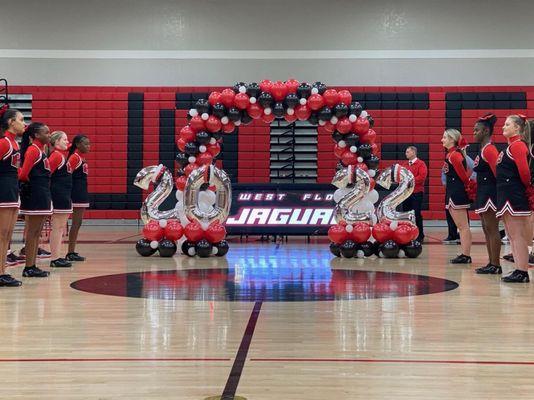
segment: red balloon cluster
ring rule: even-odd
[[[392,240],[400,245],[405,245],[416,239],[418,237],[419,233],[417,226],[409,222],[404,221],[396,222],[397,225],[395,229],[391,229],[392,221],[381,221],[373,227],[372,234],[376,241],[383,243],[389,240]]]
[[[161,226],[159,221],[155,220],[151,220],[144,226],[142,231],[143,237],[149,241],[158,241],[165,239],[175,242],[181,238],[184,232],[183,228],[179,221],[174,219],[166,220],[165,228]]]
[[[369,224],[364,222],[359,222],[353,225],[347,225],[345,223],[333,225],[329,228],[328,232],[328,236],[331,241],[336,244],[341,244],[347,240],[351,240],[358,244],[364,243],[368,241],[371,236],[371,228]],[[352,228],[347,228],[349,226]]]
[[[186,225],[184,231],[185,236],[189,242],[196,243],[204,239],[213,244],[220,242],[225,238],[227,233],[224,225],[218,222],[214,222],[209,225],[205,231],[199,223],[195,221]]]

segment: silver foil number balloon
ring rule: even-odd
[[[352,166],[337,171],[332,181],[333,185],[340,189],[350,187],[351,190],[336,204],[334,211],[335,219],[337,223],[344,221],[352,223],[371,219],[372,211],[359,211],[355,210],[357,203],[365,197],[370,189],[370,177],[366,172],[359,168]]]
[[[147,197],[143,203],[140,211],[142,220],[145,224],[151,219],[160,220],[165,219],[175,218],[176,214],[174,209],[160,212],[159,207],[171,193],[174,185],[173,181],[173,177],[170,171],[161,164],[157,166],[149,166],[142,169],[138,172],[134,180],[134,185],[144,190],[148,190],[150,183],[158,182],[153,191]]]
[[[415,183],[413,174],[407,169],[397,164],[395,164],[382,171],[376,179],[376,183],[388,190],[392,183],[398,183],[398,187],[384,198],[379,205],[377,209],[377,216],[379,220],[386,219],[393,221],[407,221],[415,223],[415,215],[413,210],[405,212],[396,211],[397,207],[413,193]]]
[[[221,223],[225,222],[229,215],[231,203],[231,182],[227,174],[213,165],[207,165],[194,170],[187,179],[184,191],[184,202],[185,214],[190,221],[197,221],[201,223],[210,223],[217,220]],[[200,190],[205,184],[214,185],[216,189],[216,199],[215,204],[210,210],[202,209],[198,204]]]

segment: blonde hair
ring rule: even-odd
[[[529,150],[530,152],[531,146],[531,127],[529,121],[521,116],[515,114],[513,115],[508,116],[515,124],[519,126],[519,136],[520,134],[522,140],[527,144]]]
[[[460,131],[456,129],[452,128],[449,128],[444,131],[445,135],[452,139],[457,147],[462,137],[462,135]],[[461,148],[458,149],[462,154],[466,159],[466,154],[465,149],[459,149]]]
[[[62,131],[53,131],[50,137],[50,143],[53,147],[57,141],[64,135],[66,136],[66,133]]]

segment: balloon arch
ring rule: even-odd
[[[322,127],[321,132],[330,133],[334,142],[334,154],[339,160],[332,183],[337,189],[334,194],[336,224],[329,228],[330,250],[335,256],[352,257],[367,257],[375,254],[382,257],[417,257],[423,248],[416,239],[418,234],[413,211],[399,212],[395,208],[413,192],[414,178],[410,171],[396,164],[378,173],[379,160],[373,119],[352,96],[348,90],[330,89],[320,81],[310,84],[290,79],[284,82],[264,80],[259,83],[237,83],[231,88],[211,92],[208,98],[198,100],[188,115],[189,123],[181,129],[176,144],[180,152],[176,156],[177,169],[174,181],[172,172],[162,165],[143,168],[136,176],[134,184],[145,190],[154,182],[154,190],[148,195],[141,209],[141,217],[144,223],[143,238],[137,242],[136,249],[141,256],[149,256],[159,251],[160,256],[169,257],[175,254],[179,242],[183,253],[189,256],[208,257],[212,255],[224,256],[229,250],[224,223],[229,215],[231,200],[231,183],[226,173],[215,166],[214,162],[221,151],[221,144],[225,133],[232,133],[240,124],[247,125],[257,118],[268,124],[279,118],[291,123],[298,120]],[[175,209],[160,212],[159,207],[172,191],[174,185],[177,189]],[[379,197],[374,187],[376,182],[387,189],[394,183],[398,184],[397,188],[383,199],[375,210]]]

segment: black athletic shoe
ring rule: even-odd
[[[49,258],[51,257],[51,253],[39,247],[38,250],[37,255],[37,259],[44,259]],[[25,247],[24,247],[20,250],[19,254],[24,260],[26,256],[25,251]]]
[[[512,262],[514,262],[514,258],[512,253],[506,255],[505,254],[502,258],[507,261]]]
[[[32,267],[25,267],[22,274],[23,277],[38,277],[40,278],[49,276],[50,272],[42,270],[35,266],[30,266]]]
[[[450,263],[455,264],[470,264],[472,261],[471,257],[461,254],[456,257],[450,260]]]
[[[11,252],[7,255],[6,260],[6,266],[14,266],[19,264],[24,263],[24,260],[17,256],[16,255],[14,252]]]
[[[68,261],[63,258],[59,258],[55,260],[52,260],[50,263],[50,267],[53,268],[68,268],[72,266],[72,263]]]
[[[74,252],[72,253],[68,253],[65,258],[68,261],[84,261],[87,259],[84,257],[79,255],[78,253]]]
[[[444,244],[450,245],[454,245],[459,243],[459,239],[457,238],[453,238],[449,236],[442,240],[443,245]]]
[[[7,287],[17,287],[22,285],[22,282],[15,279],[11,276],[7,274],[3,274],[5,275],[0,275],[0,287],[4,286]]]
[[[516,269],[508,275],[501,278],[502,282],[515,283],[527,283],[530,281],[528,272],[526,271]]]
[[[501,266],[491,265],[493,264],[487,264],[486,266],[478,268],[475,270],[477,274],[502,274],[502,270]]]

